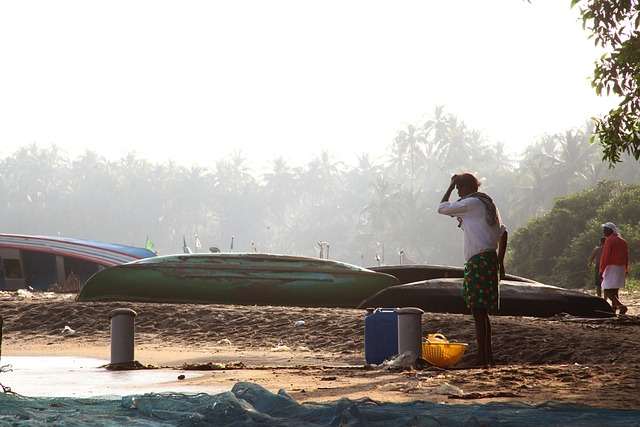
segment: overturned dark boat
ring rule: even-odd
[[[596,318],[616,316],[611,307],[604,299],[577,291],[546,285],[532,281],[525,281],[503,280],[500,285],[500,309],[491,313],[495,315],[543,317],[551,317],[562,314],[566,314],[579,317]],[[358,307],[363,309],[375,307],[416,307],[428,312],[463,314],[468,314],[469,310],[461,296],[462,278],[436,278],[417,282],[403,284],[387,288],[364,300]]]
[[[464,268],[455,266],[419,264],[408,264],[406,265],[389,265],[373,267],[367,267],[371,270],[388,274],[395,276],[399,280],[399,284],[405,284],[432,279],[447,278],[460,278],[464,277]],[[505,279],[512,281],[518,282],[539,283],[532,280],[515,275],[507,274]]]
[[[297,256],[256,253],[206,253],[162,256],[137,261],[101,270],[90,278],[77,296],[77,301],[125,301],[171,303],[206,303],[252,305],[269,305],[354,308],[364,299],[387,287],[397,285],[398,281],[394,276],[369,270],[358,266],[325,259]]]

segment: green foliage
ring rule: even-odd
[[[626,291],[630,293],[636,293],[634,294],[640,293],[640,279],[637,279],[631,277],[627,279],[626,286]]]
[[[593,139],[598,139],[604,150],[604,158],[613,164],[620,162],[622,153],[631,154],[636,160],[640,160],[640,64],[640,34],[637,30],[640,20],[640,4],[634,0],[612,1],[588,0],[572,0],[572,7],[578,4],[583,21],[583,27],[589,30],[596,44],[605,47],[608,52],[596,63],[592,83],[598,95],[613,93],[621,98],[618,108],[613,108],[605,118],[595,118],[595,131]]]
[[[543,216],[532,221],[524,227],[518,229],[511,240],[508,262],[509,268],[516,274],[536,279],[545,283],[571,288],[591,287],[593,283],[593,269],[587,266],[588,256],[602,235],[602,223],[609,221],[614,222],[629,245],[630,260],[640,260],[640,186],[636,185],[623,186],[620,182],[600,182],[597,187],[585,190],[570,196],[558,198],[549,212]],[[640,274],[633,266],[630,277],[640,278]]]
[[[635,296],[640,296],[640,260],[636,259],[636,260],[631,262],[629,268],[629,275],[627,278],[625,292],[629,294],[634,295],[634,299],[638,298]]]

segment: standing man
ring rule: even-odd
[[[462,295],[474,318],[478,348],[476,363],[480,367],[495,366],[492,350],[491,335],[491,326],[488,311],[499,309],[499,281],[505,277],[504,258],[506,252],[508,232],[501,221],[499,211],[489,196],[478,191],[480,183],[475,176],[469,173],[452,176],[450,184],[438,208],[438,213],[456,217],[463,232],[463,240],[465,264]],[[453,189],[457,188],[459,200],[454,202],[448,202]]]
[[[610,299],[614,312],[619,309],[619,314],[625,314],[628,308],[622,304],[619,299],[619,289],[625,287],[626,277],[628,274],[628,266],[629,258],[627,242],[620,236],[616,227],[613,223],[608,222],[603,225],[603,234],[606,237],[600,261],[600,271],[602,274],[602,287],[604,294],[604,299]]]
[[[594,283],[596,291],[598,297],[602,297],[602,287],[601,289],[602,276],[600,272],[600,260],[602,253],[606,237],[600,237],[599,245],[593,248],[588,259],[588,266],[594,268]]]

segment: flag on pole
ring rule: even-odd
[[[155,252],[155,245],[154,247],[153,241],[152,243],[148,237],[147,237],[146,241],[145,248],[151,251]]]

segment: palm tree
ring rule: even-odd
[[[118,199],[117,185],[118,181],[114,171],[113,164],[104,157],[93,151],[88,150],[71,163],[70,179],[72,183],[66,204],[73,206],[80,212],[89,206],[93,214],[89,217],[81,214],[73,222],[77,233],[86,238],[102,239],[108,241],[114,241],[118,238],[113,214],[115,209],[113,201]],[[59,230],[67,236],[71,230]],[[95,226],[100,223],[100,227]]]
[[[362,236],[369,236],[367,244],[371,245],[375,242],[384,242],[392,240],[395,226],[403,221],[404,217],[403,210],[403,206],[404,202],[401,187],[393,184],[382,175],[377,177],[376,182],[371,184],[374,193],[374,197],[362,210],[360,217],[359,228]]]
[[[327,151],[323,150],[319,155],[314,157],[309,164],[300,169],[298,173],[299,179],[297,188],[299,196],[303,203],[296,219],[299,228],[296,245],[300,253],[307,253],[318,254],[317,241],[330,241],[333,256],[345,248],[350,223],[348,219],[349,215],[344,206],[339,201],[345,184],[343,180],[343,164]]]
[[[271,161],[271,171],[263,174],[261,190],[264,194],[267,212],[265,241],[261,242],[267,251],[274,252],[292,253],[294,249],[292,243],[294,239],[292,234],[294,213],[300,207],[301,203],[296,186],[298,177],[296,173],[283,157],[278,157]]]
[[[219,233],[212,237],[218,241],[226,242],[233,235],[236,239],[236,250],[251,250],[250,241],[258,241],[262,239],[264,234],[266,217],[265,206],[259,190],[257,181],[253,175],[245,157],[241,151],[235,151],[229,158],[216,162],[216,170],[213,175],[211,192],[220,213],[220,226]]]
[[[282,218],[289,205],[296,204],[296,198],[295,183],[298,178],[294,171],[284,158],[281,156],[271,160],[271,172],[264,173],[262,177],[263,189],[265,192],[266,199],[271,211],[278,214],[277,217]]]
[[[448,125],[447,123],[449,115],[448,113],[445,113],[445,107],[441,105],[442,106],[435,106],[432,117],[423,124],[421,128],[422,132],[429,138],[433,140],[439,140],[441,135],[446,134]]]
[[[64,202],[65,198],[64,194],[70,191],[71,187],[69,181],[67,155],[57,146],[53,144],[50,148],[42,149],[35,144],[31,144],[18,150],[15,154],[3,162],[5,185],[9,192],[7,199],[9,212],[13,211],[15,216],[10,216],[15,228],[29,234],[38,233],[56,233],[60,230],[55,229],[60,222],[68,219],[68,206]],[[29,211],[29,216],[19,215]],[[29,218],[38,218],[34,222]]]
[[[562,180],[567,183],[566,194],[578,191],[584,188],[592,181],[596,174],[597,154],[597,148],[589,143],[590,137],[584,130],[581,129],[567,130],[563,135],[558,137],[559,144],[556,157],[558,161],[557,179]]]
[[[473,163],[473,156],[474,152],[473,147],[474,142],[473,137],[479,136],[470,133],[463,121],[458,121],[456,116],[450,114],[446,116],[444,125],[439,128],[435,135],[436,153],[439,160],[444,166],[444,169],[450,171],[455,170],[468,169]]]
[[[424,150],[424,146],[426,146],[426,136],[421,128],[409,125],[406,130],[399,131],[391,146],[393,156],[393,160],[391,166],[396,169],[399,176],[403,175],[405,170],[409,170],[410,174],[409,181],[409,188],[413,191],[414,182],[416,174],[416,166],[425,162],[426,156]],[[407,169],[407,162],[409,166]]]
[[[372,160],[370,153],[362,153],[358,158],[358,163],[356,167],[352,167],[347,170],[342,181],[346,184],[342,186],[339,196],[339,201],[340,205],[344,206],[349,215],[353,215],[357,216],[370,199],[372,192],[372,184],[383,171],[382,167]]]
[[[511,212],[513,221],[517,224],[533,216],[541,215],[549,209],[555,196],[564,193],[566,182],[557,182],[557,172],[560,161],[556,155],[556,148],[558,144],[558,135],[543,135],[537,142],[527,148],[516,179],[517,186],[512,190],[510,197],[512,207]]]
[[[322,150],[319,156],[315,156],[309,164],[304,169],[299,172],[300,182],[299,190],[302,197],[309,197],[310,205],[312,206],[330,201],[337,195],[337,190],[341,184],[341,172],[342,162],[338,161],[326,150]]]

